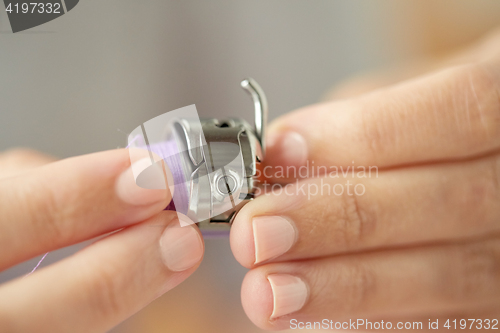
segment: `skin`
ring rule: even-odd
[[[316,195],[310,197],[270,192],[247,204],[237,216],[231,232],[231,246],[237,261],[250,269],[242,285],[242,304],[249,318],[259,327],[270,330],[288,329],[290,318],[306,321],[366,318],[393,320],[422,320],[442,318],[494,318],[500,310],[500,129],[500,37],[495,36],[448,60],[393,74],[387,79],[376,76],[364,81],[353,81],[329,95],[332,100],[296,111],[278,119],[269,128],[270,137],[293,130],[303,136],[308,148],[308,159],[325,166],[377,166],[380,174],[375,178],[351,178],[351,183],[365,185],[366,193],[359,197]],[[1,270],[49,251],[97,237],[98,241],[74,255],[24,278],[16,279],[0,286],[0,327],[7,332],[103,332],[129,317],[192,274],[199,263],[183,271],[170,271],[163,262],[159,240],[165,228],[176,222],[176,214],[162,211],[171,198],[167,190],[158,201],[144,205],[133,205],[116,195],[115,181],[130,165],[128,151],[116,150],[56,161],[52,157],[28,150],[15,150],[0,154],[0,242],[4,255],[0,257]],[[252,217],[283,215],[293,222],[298,236],[292,247],[282,255],[256,265],[252,223]],[[273,295],[267,276],[271,274],[289,274],[300,277],[308,286],[309,295],[304,306],[295,313],[272,319]],[[269,142],[266,164],[272,167],[290,164],[280,147]],[[319,176],[294,183],[294,179],[270,179],[278,183],[291,183],[291,187],[325,182],[334,185],[345,180]],[[406,81],[402,73],[415,75],[426,70],[433,72]]]
[[[290,319],[314,322],[326,318],[336,321],[361,318],[377,320],[413,320],[433,318],[498,318],[500,309],[500,33],[496,32],[471,48],[439,62],[383,77],[373,75],[366,80],[355,80],[329,94],[326,102],[300,109],[278,119],[270,125],[269,136],[273,137],[265,162],[271,167],[304,165],[287,155],[278,143],[280,135],[292,131],[304,137],[308,152],[307,159],[316,166],[337,167],[378,166],[378,177],[364,178],[348,176],[334,179],[325,174],[309,178],[277,177],[268,181],[288,185],[288,194],[281,190],[269,191],[244,207],[237,216],[231,231],[231,246],[236,259],[250,270],[244,280],[241,295],[244,308],[249,318],[260,328],[274,330],[290,328]],[[283,216],[294,224],[297,239],[287,252],[264,262],[256,264],[252,218],[262,216]],[[272,274],[289,274],[301,278],[308,287],[308,299],[299,311],[272,319],[273,292],[267,277]],[[346,184],[346,179],[367,189],[363,195],[335,195],[328,193],[307,196],[294,191],[298,186]],[[431,71],[406,80],[404,74],[424,71],[423,67]]]
[[[178,223],[177,213],[162,211],[171,198],[168,190],[144,190],[143,196],[156,197],[156,201],[141,205],[135,205],[121,199],[114,185],[120,176],[131,164],[128,150],[109,151],[56,161],[51,157],[28,150],[14,150],[0,154],[0,242],[4,255],[0,256],[0,269],[6,269],[25,260],[59,248],[97,237],[99,239],[76,254],[45,268],[40,269],[28,277],[15,279],[0,286],[0,325],[2,332],[105,332],[138,311],[152,301],[180,283],[195,271],[201,261],[182,271],[169,269],[162,258],[160,246],[160,238],[165,229]],[[196,227],[186,226],[193,229],[200,233]]]

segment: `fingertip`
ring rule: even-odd
[[[242,305],[247,316],[255,325],[262,329],[269,330],[277,329],[274,322],[270,320],[271,315],[273,311],[273,294],[271,286],[267,278],[264,270],[260,269],[255,269],[248,272],[243,281],[241,292]]]
[[[174,288],[192,275],[198,268],[203,260],[205,248],[203,237],[198,227],[186,216],[178,212],[165,210],[145,222],[153,232],[159,228],[163,230],[157,239],[157,242],[162,266],[161,270],[166,278],[163,284],[159,289],[155,297],[159,297]]]
[[[249,271],[245,277],[242,284],[241,295],[243,309],[250,320],[258,327],[265,330],[281,330],[290,328],[289,321],[289,317],[285,316],[285,312],[281,317],[273,318],[273,314],[275,313],[277,304],[271,281],[270,276],[279,276],[270,273],[266,267],[261,267]],[[278,310],[283,310],[283,300],[278,302]],[[290,277],[287,275],[281,275],[284,277]],[[286,296],[286,300],[290,299]]]
[[[287,252],[297,240],[297,230],[295,230],[295,224],[289,218],[280,216],[285,214],[291,209],[298,209],[304,202],[302,195],[289,195],[286,193],[276,194],[272,193],[261,196],[244,206],[238,213],[233,221],[230,233],[230,243],[231,249],[236,260],[243,266],[247,268],[252,268],[259,264],[275,258]]]
[[[251,221],[251,216],[249,210],[244,207],[237,215],[232,225],[230,235],[230,246],[234,256],[239,263],[246,268],[250,268],[254,265],[255,259],[255,247],[253,237],[253,233]]]
[[[183,223],[180,221],[188,218],[179,214],[178,217],[178,221],[168,226],[164,231],[160,239],[160,247],[163,263],[173,272],[180,272],[188,270],[192,268],[198,267],[202,260],[204,253],[204,245],[203,238],[199,230],[191,221]]]
[[[269,134],[266,144],[267,153],[266,155],[265,164],[271,166],[285,166],[300,167],[306,164],[308,156],[308,145],[306,140],[302,134],[297,131],[291,130],[279,130],[281,131],[276,131]]]
[[[158,162],[153,165],[148,157],[137,161],[119,175],[116,180],[115,191],[119,199],[128,204],[140,206],[145,205],[151,205],[162,201],[166,206],[171,199],[171,191],[167,183],[168,176],[163,162]]]

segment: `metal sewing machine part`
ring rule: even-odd
[[[168,185],[173,189],[173,198],[167,209],[176,211],[185,215],[198,224],[204,235],[211,236],[225,235],[229,232],[230,226],[237,212],[247,203],[254,198],[257,188],[258,171],[265,154],[264,144],[268,110],[267,100],[260,86],[253,79],[244,79],[240,85],[252,96],[255,112],[255,123],[253,127],[243,119],[231,118],[223,120],[213,119],[199,119],[194,105],[169,112],[150,120],[134,130],[129,137],[129,146],[148,150],[166,163],[173,176]],[[159,163],[151,156],[151,164]],[[139,184],[140,174],[135,181]]]

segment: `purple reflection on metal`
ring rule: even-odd
[[[182,167],[182,152],[180,152],[175,141],[171,140],[163,142],[149,145],[149,150],[159,156],[163,157],[172,175],[174,182],[174,194],[173,199],[166,208],[166,210],[174,210],[183,214],[187,214],[188,210],[189,198],[188,181]]]
[[[175,141],[171,140],[152,144],[148,146],[142,141],[142,145],[135,144],[136,147],[149,150],[159,156],[163,158],[171,173],[174,181],[174,197],[165,209],[166,210],[176,211],[183,214],[187,215],[189,202],[189,183],[190,179],[187,179],[188,175],[183,171],[182,164],[183,152],[180,152]],[[226,238],[229,234],[229,230],[220,230],[216,231],[212,230],[202,230],[203,238]],[[129,146],[141,136],[140,134],[130,141]]]

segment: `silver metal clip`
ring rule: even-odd
[[[193,164],[184,163],[185,178],[190,179],[189,204],[186,212],[180,211],[197,222],[203,233],[210,235],[227,233],[236,213],[247,203],[254,198],[257,187],[257,171],[264,158],[265,150],[264,144],[268,113],[268,106],[266,97],[262,89],[254,80],[249,78],[242,81],[241,85],[251,96],[253,100],[255,116],[255,123],[253,127],[244,120],[237,118],[229,118],[224,120],[212,119],[201,119],[202,132],[196,132],[186,119],[179,119],[174,126],[174,131],[177,131],[177,137],[187,140],[185,147],[199,147],[202,140],[201,151],[202,158],[200,164],[197,152],[189,150],[189,157]],[[200,216],[209,217],[201,220]]]
[[[173,177],[167,182],[173,193],[173,199],[166,209],[173,210],[186,215],[193,221],[199,224],[200,228],[207,234],[227,233],[236,213],[256,195],[259,170],[265,154],[265,136],[268,113],[268,104],[262,88],[251,78],[242,81],[241,85],[251,96],[253,100],[255,116],[254,126],[239,118],[229,118],[225,120],[211,119],[199,119],[195,105],[188,106],[162,114],[142,124],[129,135],[129,144],[132,164],[134,160],[134,148],[148,149],[151,160],[151,167],[161,161],[165,162]],[[136,183],[140,186],[148,188],[146,182],[142,185],[140,179],[147,180],[145,170],[136,175]]]
[[[252,98],[254,103],[255,115],[255,134],[261,146],[262,154],[262,158],[264,158],[265,152],[265,137],[268,118],[268,106],[267,99],[262,89],[258,83],[251,78],[247,78],[241,82],[241,86],[250,94]]]

